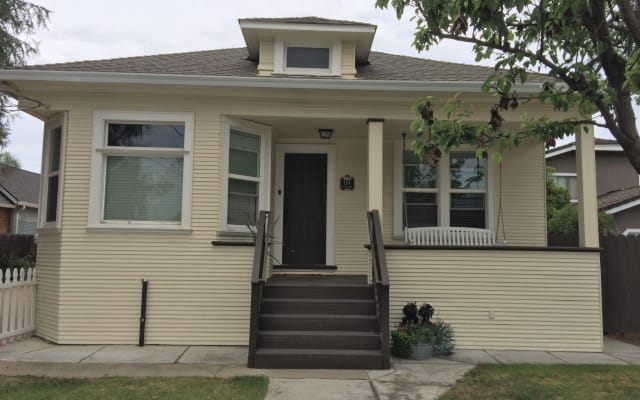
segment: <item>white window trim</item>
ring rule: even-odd
[[[443,227],[450,227],[450,193],[486,193],[485,203],[486,213],[486,228],[495,231],[495,208],[496,200],[495,196],[496,190],[496,169],[491,160],[491,153],[487,159],[486,186],[485,190],[462,190],[450,188],[450,176],[448,168],[441,168],[440,165],[449,165],[449,153],[443,153],[438,163],[437,174],[437,193],[438,215],[438,226]],[[404,239],[402,215],[403,217],[403,167],[402,162],[403,140],[395,140],[394,145],[393,170],[394,177],[393,182],[393,237],[396,239]],[[451,151],[456,152],[460,151],[465,152],[475,150],[470,147],[462,147]],[[428,193],[436,190],[428,189]]]
[[[64,157],[66,145],[67,127],[68,117],[66,111],[52,117],[46,121],[44,125],[43,146],[43,155],[41,165],[41,176],[39,200],[38,231],[55,230],[60,229],[61,223],[61,216],[62,206],[61,208],[64,174]],[[48,222],[46,220],[48,193],[48,184],[49,178],[51,137],[50,132],[57,127],[61,127],[60,159],[58,169],[58,186],[57,201],[56,220]]]
[[[623,233],[624,236],[633,235],[640,235],[640,228],[627,228]]]
[[[328,40],[304,40],[288,38],[276,38],[274,42],[274,74],[299,75],[330,76],[341,76],[342,60],[342,43],[340,39]],[[329,68],[290,68],[286,66],[286,51],[288,47],[329,48]]]
[[[242,225],[235,225],[227,224],[228,208],[228,180],[235,177],[229,173],[229,156],[230,134],[232,128],[236,130],[261,137],[260,150],[260,177],[254,180],[259,183],[258,188],[258,210],[270,210],[270,195],[271,137],[271,127],[266,125],[244,120],[228,118],[224,118],[224,139],[222,155],[222,170],[221,191],[222,195],[221,204],[221,212],[220,229],[224,232],[250,232],[249,227]],[[245,180],[252,180],[245,176],[241,176],[240,179]]]
[[[89,214],[88,229],[93,231],[118,229],[156,231],[186,231],[191,229],[192,185],[193,161],[194,113],[145,112],[135,111],[95,111],[93,122],[93,135]],[[182,206],[180,222],[150,221],[103,221],[103,217],[105,186],[106,182],[106,155],[131,156],[162,156],[166,157],[175,156],[183,157]],[[183,123],[185,127],[184,148],[180,149],[159,148],[155,149],[134,147],[124,148],[107,148],[107,122],[115,122],[138,123],[145,122],[152,123],[157,122],[161,123],[174,122]]]

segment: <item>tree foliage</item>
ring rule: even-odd
[[[483,90],[496,96],[496,102],[488,111],[488,124],[477,124],[472,128],[442,130],[433,117],[433,102],[422,98],[416,105],[421,122],[414,127],[419,136],[416,143],[420,151],[432,154],[438,149],[449,150],[451,143],[463,142],[475,144],[482,149],[498,144],[503,149],[520,143],[528,137],[535,137],[553,146],[556,139],[575,132],[580,123],[591,123],[608,128],[624,150],[632,165],[640,174],[640,143],[632,102],[637,101],[640,88],[640,2],[624,0],[375,0],[378,8],[393,7],[399,19],[408,9],[412,11],[415,24],[415,38],[413,44],[418,50],[426,50],[446,39],[472,44],[477,61],[490,59],[495,61],[495,73],[486,79]],[[503,126],[503,113],[531,101],[549,102],[556,111],[576,111],[573,117],[560,121],[553,121],[546,118],[527,118],[519,130],[510,130]],[[532,71],[543,75],[540,90],[534,93],[518,93],[519,85],[529,81]],[[605,123],[592,123],[592,115],[597,114]]]
[[[43,7],[21,0],[0,0],[0,68],[5,69],[24,65],[27,59],[37,52],[37,45],[32,36],[38,28],[45,28],[48,21],[50,11]],[[4,146],[7,142],[9,123],[12,110],[10,100],[4,95],[0,95],[0,146]]]
[[[547,231],[549,235],[572,236],[576,236],[578,232],[578,211],[576,206],[570,202],[570,194],[566,189],[558,185],[551,177],[553,172],[553,168],[547,168],[546,188],[547,208]],[[600,235],[607,235],[613,233],[615,229],[613,218],[611,215],[604,212],[598,212],[598,226]]]

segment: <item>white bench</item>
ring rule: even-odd
[[[495,237],[492,230],[475,228],[455,227],[417,227],[415,228],[405,228],[405,242],[410,245],[429,246],[491,246],[495,245]]]

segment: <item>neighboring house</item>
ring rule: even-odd
[[[596,178],[598,201],[598,209],[612,215],[618,232],[624,234],[640,234],[640,178],[638,174],[629,162],[620,145],[614,140],[595,138]],[[573,202],[577,202],[576,143],[570,143],[546,151],[546,162],[548,167],[552,167],[554,171],[552,176],[557,183],[568,190]]]
[[[40,175],[36,173],[5,165],[0,165],[0,234],[27,234],[31,235],[36,234],[39,197],[40,181]]]
[[[433,95],[443,99],[458,93],[478,110],[490,109],[495,99],[482,93],[480,86],[493,69],[382,53],[371,51],[376,25],[311,17],[239,20],[247,48],[217,50],[35,66],[0,72],[3,89],[18,99],[25,111],[45,121],[42,197],[44,203],[39,224],[37,334],[58,344],[138,343],[142,278],[149,282],[145,337],[148,344],[250,345],[249,365],[381,368],[388,364],[386,313],[394,327],[407,300],[434,304],[437,316],[454,324],[458,348],[602,351],[600,280],[595,195],[592,133],[580,133],[584,225],[580,228],[583,248],[571,250],[546,248],[544,146],[532,141],[504,153],[501,166],[489,159],[476,160],[474,147],[457,148],[432,167],[421,163],[402,142],[413,118],[412,105],[418,96]],[[367,285],[370,267],[368,209],[381,213],[381,237],[373,235],[378,286]],[[252,239],[259,210],[271,211],[267,239],[272,247],[264,257]],[[546,105],[528,103],[521,111],[506,113],[507,123],[518,123],[521,114],[560,117]],[[438,233],[423,246],[408,236],[409,228]],[[383,238],[389,277],[389,305],[385,301],[383,247],[377,240]],[[534,74],[520,92],[536,91],[544,77]]]

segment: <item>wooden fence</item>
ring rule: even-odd
[[[605,236],[600,239],[603,250],[601,254],[603,317],[604,333],[621,333],[640,332],[640,236],[623,236]]]
[[[35,268],[22,269],[6,270],[0,274],[0,344],[5,343],[15,338],[31,334],[35,329],[36,274]]]

